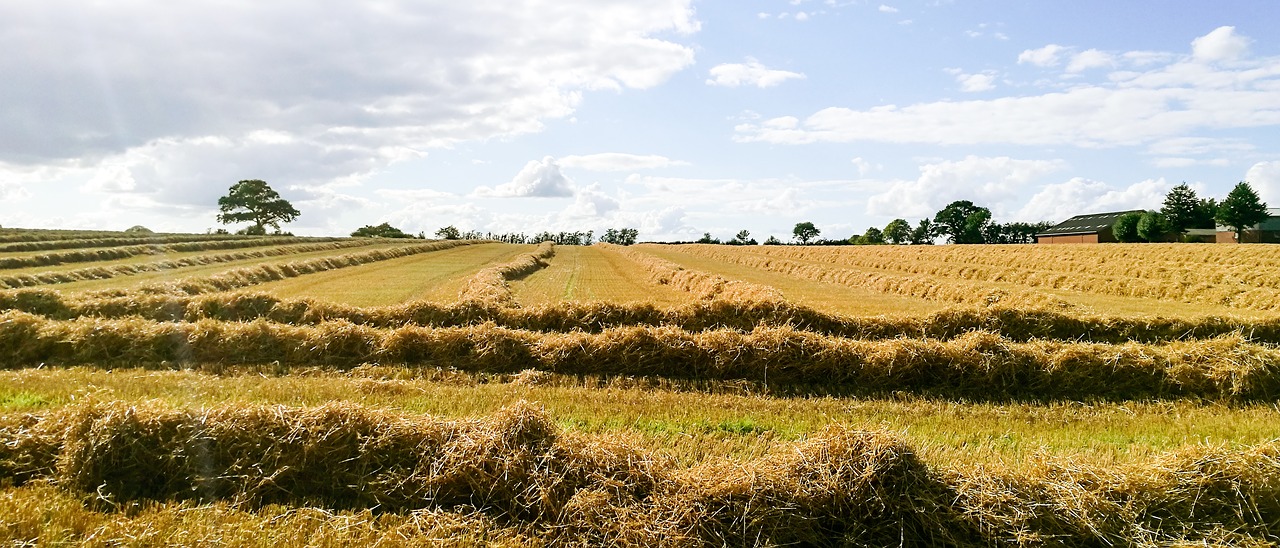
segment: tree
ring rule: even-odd
[[[919,224],[911,231],[910,242],[913,245],[930,245],[933,243],[934,231],[931,220],[927,218],[920,220]]]
[[[141,225],[135,225],[125,230],[124,232],[130,234],[153,234],[154,232],[146,227]]]
[[[413,236],[405,233],[399,229],[392,226],[385,222],[376,226],[366,225],[351,233],[351,237],[371,237],[394,238],[413,238]]]
[[[1245,230],[1260,223],[1268,218],[1267,206],[1260,199],[1249,183],[1242,181],[1235,186],[1218,206],[1215,218],[1221,224],[1232,228],[1236,235],[1236,241],[1243,243],[1243,234]]]
[[[793,238],[803,245],[807,244],[816,237],[820,235],[820,230],[816,228],[812,222],[802,222],[796,224],[793,230]]]
[[[703,236],[699,239],[695,241],[695,243],[706,244],[720,244],[721,242],[717,239],[713,237],[709,232],[705,232]]]
[[[937,213],[933,219],[933,232],[937,235],[944,235],[948,237],[948,241],[958,244],[973,244],[984,243],[983,230],[990,221],[991,213],[989,209],[975,205],[967,199],[953,202]]]
[[[1174,187],[1167,193],[1160,211],[1164,218],[1170,232],[1183,234],[1189,229],[1195,227],[1199,211],[1201,207],[1201,200],[1198,199],[1194,190],[1184,183]]]
[[[889,242],[896,245],[905,243],[910,241],[912,228],[909,223],[903,219],[895,219],[886,225],[882,232],[885,239]]]
[[[619,229],[609,228],[599,239],[600,242],[626,246],[635,244],[638,235],[638,229],[626,228]]]
[[[1140,242],[1141,238],[1138,232],[1138,225],[1144,213],[1132,212],[1120,216],[1114,223],[1112,227],[1112,232],[1117,241],[1124,243]]]
[[[775,237],[775,236],[770,235],[763,244],[767,246],[782,245],[782,241]]]
[[[301,214],[288,201],[280,197],[278,193],[262,180],[243,180],[230,187],[228,195],[220,198],[218,202],[220,212],[216,218],[218,222],[225,224],[244,222],[252,222],[253,226],[243,231],[248,234],[266,234],[265,226],[271,226],[277,233],[280,231],[279,224],[291,222]]]
[[[454,225],[448,225],[450,226],[443,227],[436,231],[435,235],[440,238],[446,240],[457,240],[461,238],[461,233]]]
[[[750,238],[750,232],[745,229],[740,231],[735,235],[734,239],[728,242],[733,245],[757,245],[756,240]]]
[[[863,235],[850,238],[850,242],[859,245],[877,245],[884,244],[885,240],[883,232],[879,228],[873,227],[869,227]]]
[[[1142,214],[1137,223],[1136,228],[1138,236],[1142,239],[1148,242],[1157,242],[1163,240],[1165,235],[1170,232],[1166,219],[1160,212],[1149,211]]]

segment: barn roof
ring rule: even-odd
[[[1111,227],[1119,217],[1131,213],[1143,213],[1143,210],[1129,210],[1117,212],[1098,213],[1074,216],[1035,235],[1038,236],[1053,236],[1064,235],[1095,234],[1106,228]]]

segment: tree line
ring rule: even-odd
[[[1167,194],[1160,210],[1127,213],[1118,218],[1112,226],[1112,234],[1119,242],[1160,242],[1172,239],[1184,239],[1190,229],[1213,229],[1220,225],[1230,228],[1236,235],[1236,240],[1243,242],[1243,232],[1269,218],[1267,206],[1248,182],[1242,181],[1236,185],[1221,203],[1212,198],[1201,198],[1185,183],[1173,187]]]

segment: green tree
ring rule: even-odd
[[[878,245],[886,243],[883,231],[881,229],[874,227],[869,227],[862,236],[856,236],[851,238],[851,243],[862,245]]]
[[[750,232],[745,229],[738,232],[733,239],[728,242],[733,245],[756,245],[759,243],[754,239],[750,238]]]
[[[461,232],[454,225],[448,225],[450,226],[443,227],[436,231],[435,235],[440,238],[446,240],[457,240],[461,238]]]
[[[371,237],[394,238],[413,238],[413,236],[398,229],[385,222],[377,226],[367,225],[362,227],[351,233],[351,237]]]
[[[278,233],[280,229],[278,224],[291,222],[301,214],[288,201],[280,197],[278,193],[262,180],[243,180],[231,186],[227,196],[219,198],[218,203],[220,212],[216,218],[218,222],[225,224],[244,222],[252,222],[253,226],[243,232],[250,234],[266,234],[265,227],[270,225]]]
[[[812,240],[820,235],[820,230],[811,222],[802,222],[796,224],[793,230],[794,239],[803,245],[807,244]]]
[[[124,232],[130,234],[153,234],[154,232],[150,229],[144,226],[140,225],[135,225],[125,230]]]
[[[1112,232],[1117,241],[1125,243],[1129,243],[1142,241],[1138,231],[1138,225],[1144,213],[1132,212],[1120,216],[1115,222],[1112,227]]]
[[[712,236],[710,232],[705,232],[703,236],[699,239],[695,241],[695,243],[706,244],[720,244],[721,242],[717,239]]]
[[[1218,206],[1215,218],[1221,224],[1231,228],[1236,234],[1236,242],[1243,242],[1243,232],[1247,229],[1262,222],[1268,218],[1267,207],[1248,182],[1242,181],[1235,186]]]
[[[1143,240],[1150,242],[1158,242],[1163,240],[1165,235],[1171,232],[1168,226],[1167,221],[1161,212],[1148,211],[1142,214],[1137,223],[1136,228],[1138,236]]]
[[[775,237],[775,236],[770,235],[763,244],[767,246],[778,245],[782,245],[782,241]]]
[[[912,228],[906,220],[902,219],[895,219],[886,225],[882,232],[886,240],[894,245],[906,243],[910,241]]]
[[[910,242],[913,245],[930,245],[933,243],[934,231],[931,220],[927,218],[920,220],[919,224],[911,231]]]
[[[947,236],[950,242],[958,244],[976,244],[984,242],[983,234],[986,226],[990,221],[991,213],[989,209],[975,205],[967,199],[953,202],[937,213],[932,220],[934,235]]]
[[[1172,188],[1166,196],[1160,212],[1163,215],[1169,231],[1173,233],[1184,234],[1190,229],[1197,228],[1214,228],[1213,218],[1216,211],[1216,203],[1211,199],[1199,199],[1193,189],[1184,183]]]

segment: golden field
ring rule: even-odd
[[[327,239],[0,230],[0,338],[6,360],[0,384],[0,538],[17,545],[573,545],[1064,546],[1268,545],[1280,539],[1280,281],[1274,273],[1280,251],[1263,245],[1212,245],[739,247],[711,245],[562,246],[463,241]]]

